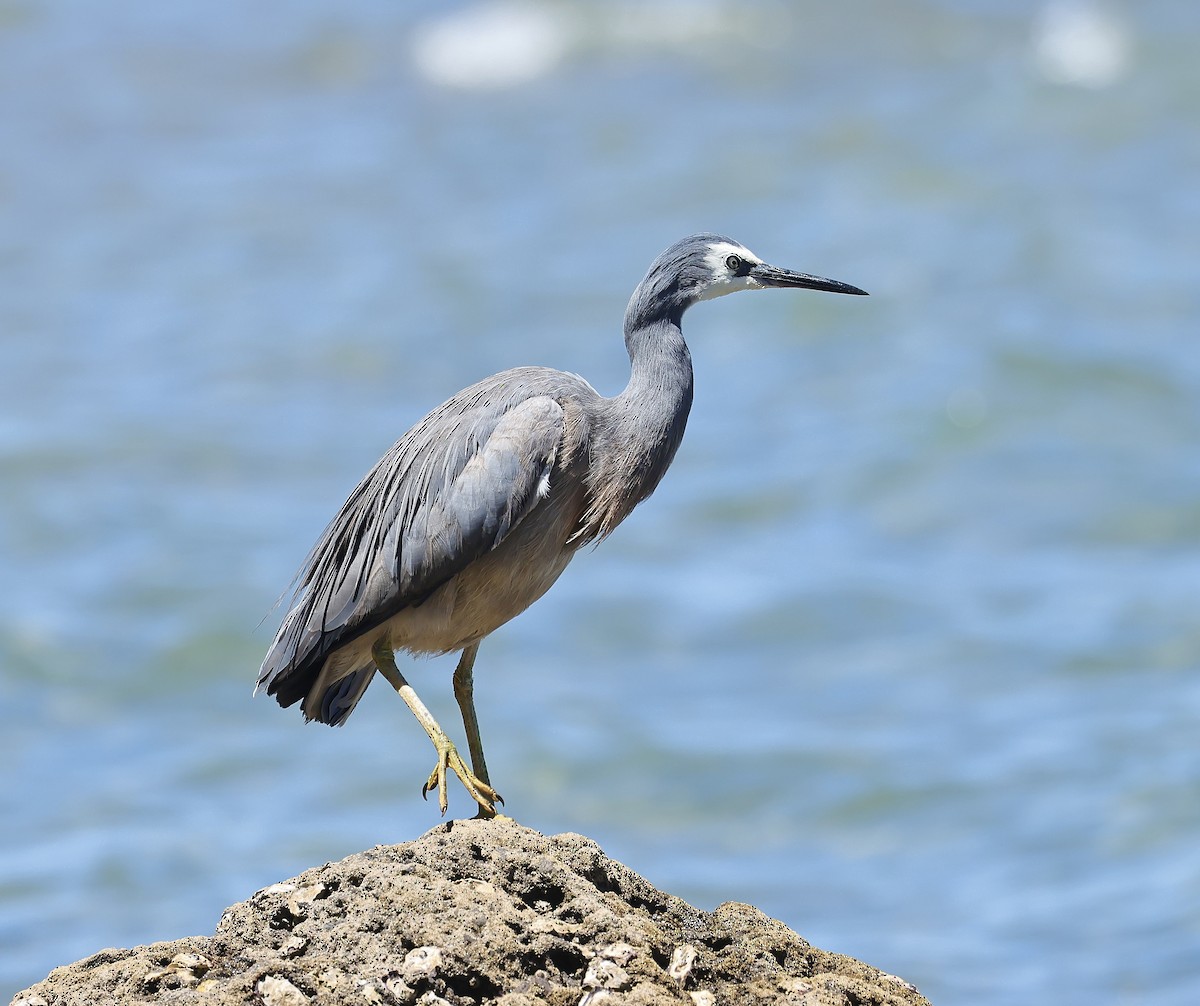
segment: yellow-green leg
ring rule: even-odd
[[[453,676],[454,695],[459,706],[468,742],[474,776],[491,790],[490,782],[482,745],[481,735],[473,699],[473,667],[479,646],[478,640],[464,649]],[[494,807],[487,808],[480,804],[479,817],[495,817]],[[503,804],[503,799],[491,789],[495,801]]]
[[[479,765],[483,767],[482,776],[469,770],[453,744],[397,667],[393,651],[388,641],[380,641],[372,648],[373,659],[379,671],[392,685],[426,732],[437,752],[437,764],[422,789],[423,796],[436,787],[438,791],[440,812],[445,815],[448,805],[446,788],[447,770],[454,772],[479,806],[479,816],[492,818],[495,814],[494,804],[500,798],[489,784],[477,735],[477,726],[469,739],[473,761],[478,747]],[[470,651],[472,664],[477,643],[464,652],[464,660]],[[468,682],[467,693],[469,703],[471,690]],[[458,674],[456,670],[456,694],[458,690]],[[468,663],[467,678],[472,674]],[[475,712],[471,703],[472,719]]]

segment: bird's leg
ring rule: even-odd
[[[478,640],[464,649],[453,676],[454,695],[459,706],[468,741],[473,771],[475,778],[490,787],[490,780],[485,760],[477,717],[473,699],[473,667],[479,645]],[[481,805],[479,817],[493,817],[495,813],[493,808],[491,811]],[[504,803],[503,799],[493,791],[495,802]]]
[[[494,803],[499,797],[484,778],[480,779],[468,769],[452,742],[398,669],[390,642],[383,639],[374,645],[372,653],[377,669],[394,687],[434,744],[438,759],[436,766],[422,789],[423,796],[436,787],[439,795],[439,809],[444,816],[448,807],[446,787],[447,770],[453,771],[479,806],[481,816],[490,817],[495,815]]]

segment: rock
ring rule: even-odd
[[[442,965],[442,952],[439,947],[431,946],[417,948],[408,952],[405,957],[401,970],[402,977],[407,984],[414,986],[422,981],[427,982],[432,980]]]
[[[911,985],[857,961],[813,947],[783,924],[746,905],[725,903],[709,914],[659,890],[578,834],[545,837],[506,818],[443,823],[414,842],[371,849],[266,888],[224,912],[215,934],[124,950],[105,950],[73,965],[55,969],[46,980],[16,996],[13,1005],[68,1006],[99,1003],[288,1006],[358,1003],[386,1006],[668,1006],[759,1006],[929,1006]]]
[[[305,1006],[310,1001],[308,996],[286,979],[272,975],[268,975],[259,980],[256,986],[256,991],[261,999],[264,1006]]]
[[[696,948],[688,943],[675,948],[667,969],[668,975],[682,987],[686,982],[698,955]]]
[[[201,954],[191,953],[181,953],[175,955],[165,967],[150,971],[143,978],[143,983],[147,988],[158,989],[165,984],[169,987],[192,986],[198,984],[211,966],[211,962]]]

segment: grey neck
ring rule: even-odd
[[[670,465],[683,436],[693,397],[693,372],[689,350],[677,323],[663,321],[625,331],[632,372],[627,387],[616,397],[604,400],[593,431],[592,464],[588,479],[589,502],[582,532],[584,540],[609,534],[640,502],[652,494]]]

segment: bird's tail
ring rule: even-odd
[[[285,708],[302,701],[302,711],[306,720],[340,726],[350,715],[373,678],[376,668],[368,640],[357,640],[329,652],[321,632],[307,629],[307,609],[298,603],[284,620],[261,667],[254,694],[263,689]]]
[[[336,726],[341,726],[353,711],[372,680],[376,670],[375,662],[368,657],[364,663],[361,659],[350,666],[338,659],[339,654],[333,654],[326,662],[303,701],[302,710],[306,719]]]

